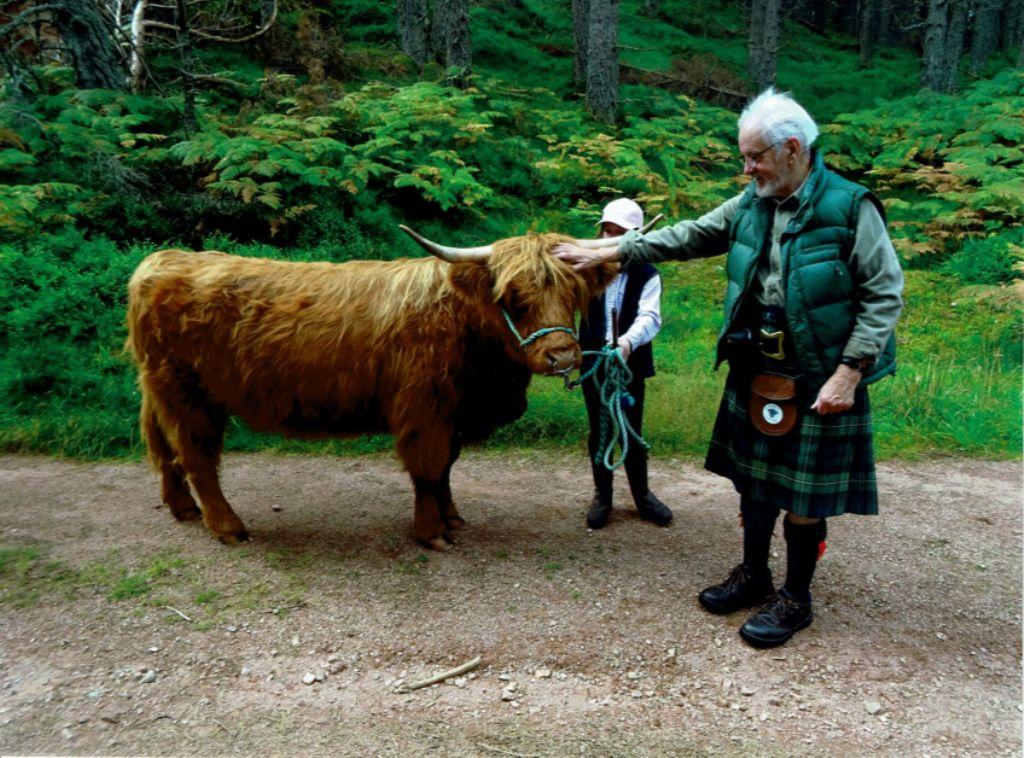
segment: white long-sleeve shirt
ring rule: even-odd
[[[660,301],[662,290],[661,276],[655,273],[645,284],[641,292],[637,315],[632,325],[621,337],[625,337],[629,342],[631,351],[639,347],[652,341],[660,330],[662,323],[660,308]],[[612,307],[621,314],[622,304],[628,278],[628,272],[622,271],[608,286],[605,291],[605,321],[606,327],[605,342],[611,343],[613,334]]]

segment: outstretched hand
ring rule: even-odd
[[[587,250],[569,243],[561,243],[552,248],[552,254],[570,265],[574,271],[580,271],[598,266],[604,262],[614,260],[617,254],[617,247],[613,246],[595,250]]]

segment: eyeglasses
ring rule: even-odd
[[[779,142],[771,144],[762,150],[750,155],[742,155],[744,168],[748,163],[756,165],[760,162],[761,156],[769,150],[780,144]]]

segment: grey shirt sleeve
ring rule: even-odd
[[[633,229],[624,236],[619,244],[619,257],[625,265],[643,262],[655,262],[665,260],[687,260],[700,257],[709,257],[726,253],[728,249],[729,228],[743,194],[731,199],[694,221],[681,221],[674,225],[642,235]]]
[[[894,330],[903,306],[901,294],[903,289],[903,277],[899,262],[877,208],[869,201],[863,201],[860,207],[854,244],[850,258],[850,266],[857,284],[860,309],[852,332],[843,352],[844,357],[863,358],[875,358],[882,350]]]

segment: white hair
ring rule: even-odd
[[[804,108],[788,93],[780,93],[769,87],[752,101],[742,112],[738,120],[739,130],[754,129],[772,144],[781,143],[794,136],[806,150],[811,147],[819,134],[819,128]],[[777,152],[781,147],[776,147]]]

